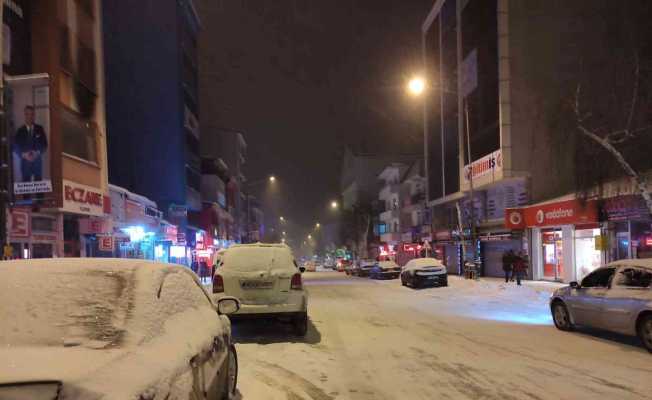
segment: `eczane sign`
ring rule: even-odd
[[[100,216],[104,215],[104,194],[101,193],[99,189],[66,180],[63,180],[63,211],[80,214]]]

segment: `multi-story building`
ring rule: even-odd
[[[480,259],[483,275],[502,276],[501,256],[506,250],[522,251],[531,258],[529,273],[531,278],[568,281],[577,280],[596,267],[606,257],[593,244],[595,237],[606,232],[600,230],[596,203],[579,199],[575,176],[585,167],[574,162],[577,150],[585,146],[563,127],[563,115],[587,69],[613,59],[612,52],[622,38],[615,34],[624,23],[621,4],[605,1],[578,1],[563,4],[549,1],[479,0],[436,0],[422,27],[423,52],[425,71],[434,88],[426,97],[424,132],[428,203],[432,209],[434,237],[439,253],[444,255],[450,272],[458,272],[461,259]],[[467,255],[461,254],[463,242]]]
[[[156,202],[171,223],[179,226],[180,243],[186,242],[192,247],[199,230],[187,223],[187,211],[201,212],[201,173],[198,80],[197,37],[201,23],[192,0],[164,1],[145,0],[134,2],[103,2],[104,18],[104,36],[106,44],[107,96],[108,159],[111,182],[132,192],[141,194]]]
[[[378,230],[381,242],[388,247],[388,252],[392,253],[396,251],[398,246],[401,242],[401,226],[400,222],[401,212],[401,183],[402,177],[408,167],[404,164],[396,163],[392,163],[384,168],[377,178],[383,183],[378,194],[378,198],[382,211],[379,216],[379,225]]]
[[[113,246],[112,239],[100,240],[103,235],[110,235],[110,198],[108,194],[105,115],[104,61],[102,34],[102,9],[100,0],[16,0],[3,3],[5,28],[3,32],[5,47],[4,61],[8,92],[7,110],[11,153],[12,202],[10,206],[8,241],[13,249],[13,258],[35,258],[91,255]]]
[[[242,133],[236,130],[224,129],[207,129],[202,136],[201,145],[202,157],[215,160],[220,159],[228,168],[224,180],[226,191],[226,198],[227,208],[233,219],[233,223],[231,227],[230,239],[241,242],[247,231],[246,222],[247,213],[246,210],[246,200],[244,188],[246,180],[244,173],[244,165],[246,161],[246,156],[247,144]]]

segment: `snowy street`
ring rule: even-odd
[[[293,335],[289,326],[263,321],[236,321],[233,330],[239,354],[240,373],[238,387],[242,400],[269,399],[314,400],[353,399],[649,399],[652,392],[652,357],[634,338],[583,330],[569,333],[559,331],[553,326],[547,304],[549,293],[557,286],[540,282],[527,282],[521,288],[512,283],[506,286],[498,280],[466,281],[451,276],[449,287],[415,290],[401,286],[399,280],[381,281],[350,277],[338,272],[304,273],[304,279],[310,295],[309,304],[310,325],[307,337],[302,340]]]

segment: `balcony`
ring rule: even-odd
[[[380,190],[379,195],[379,199],[384,200],[388,198],[393,194],[397,194],[399,191],[400,185],[398,184],[387,184]]]
[[[391,209],[393,210],[388,210],[381,213],[380,216],[380,220],[386,222],[392,219],[400,218],[399,217],[399,210],[397,209]]]

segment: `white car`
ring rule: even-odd
[[[304,268],[299,268],[289,247],[283,244],[267,244],[258,243],[231,246],[224,254],[214,276],[213,283],[213,292],[219,298],[223,296],[233,296],[240,300],[241,306],[235,316],[270,316],[286,318],[290,318],[294,324],[296,333],[301,336],[306,335],[308,322],[307,313],[307,294],[303,286],[301,273]]]
[[[73,400],[174,399],[200,399],[223,400],[235,396],[237,376],[237,357],[231,339],[231,325],[225,313],[237,311],[238,303],[234,298],[223,298],[216,308],[193,272],[184,267],[139,260],[87,258],[61,258],[0,262],[0,399],[69,399]]]

